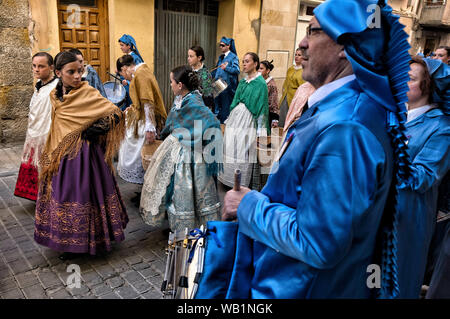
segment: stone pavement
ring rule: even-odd
[[[113,251],[100,256],[85,256],[72,260],[63,262],[58,258],[59,253],[38,244],[34,241],[34,216],[35,202],[13,196],[22,150],[22,142],[13,144],[0,144],[0,299],[97,299],[159,299],[163,297],[160,291],[165,265],[165,250],[167,238],[161,229],[156,229],[144,224],[136,208],[130,200],[140,188],[140,186],[124,182],[118,176],[117,180],[130,220],[126,228],[125,241],[114,245]],[[81,272],[81,288],[68,288],[68,278],[74,274],[66,271],[71,264],[79,265]]]

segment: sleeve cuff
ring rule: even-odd
[[[250,216],[254,215],[258,202],[259,202],[268,198],[265,195],[259,192],[253,190],[245,195],[242,200],[239,206],[238,205],[237,215],[241,230],[247,235],[251,235],[251,231],[248,230],[251,226],[253,218]]]

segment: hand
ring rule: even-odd
[[[273,120],[271,124],[272,129],[273,128],[277,128],[278,126],[279,121],[277,120]]]
[[[241,186],[239,191],[231,190],[227,192],[225,196],[224,201],[222,212],[222,220],[225,221],[231,221],[236,219],[237,217],[237,210],[240,203],[242,199],[247,193],[251,191],[250,189],[245,187]]]
[[[127,86],[128,85],[128,81],[127,80],[123,80],[122,83],[123,86]]]
[[[152,144],[156,139],[156,132],[146,132],[145,135],[145,140],[147,144]]]
[[[227,68],[228,62],[224,62],[226,63],[221,64],[220,67],[222,70],[225,70],[226,66]]]

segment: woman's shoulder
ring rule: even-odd
[[[225,60],[231,60],[238,59],[237,55],[234,53],[230,51],[230,52],[225,58]]]
[[[267,88],[268,86],[265,80],[262,75],[258,75],[252,82],[254,82],[256,86],[260,87],[264,87]]]
[[[269,78],[271,79],[267,82],[267,86],[269,87],[273,87],[277,88],[277,86],[275,80],[273,78]]]

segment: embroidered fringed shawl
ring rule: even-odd
[[[105,161],[113,171],[112,158],[119,148],[125,133],[124,116],[121,110],[108,100],[101,95],[99,91],[89,85],[88,82],[82,82],[80,87],[72,90],[67,94],[63,96],[63,102],[56,97],[56,88],[51,92],[50,96],[52,104],[52,122],[47,140],[40,161],[41,168],[40,177],[40,187],[46,186],[46,195],[51,194],[51,185],[52,177],[57,173],[61,159],[66,156],[70,158],[75,158],[80,150],[82,145],[82,133],[99,119],[106,119],[110,128],[107,134],[99,139],[99,143],[104,143],[105,147]],[[118,116],[120,120],[116,123],[115,116]]]
[[[155,124],[157,131],[161,131],[164,127],[165,121],[167,117],[167,113],[165,109],[161,91],[155,78],[148,65],[144,64],[138,68],[130,85],[130,96],[133,104],[127,109],[127,128],[134,127],[135,136],[137,137],[138,127],[138,123],[141,121],[145,121],[144,103],[149,103],[154,111],[156,123]]]

